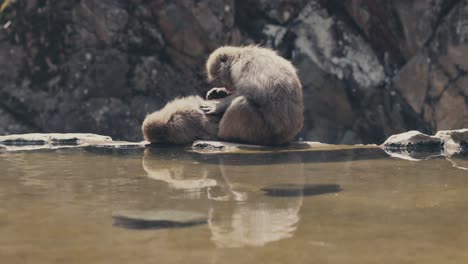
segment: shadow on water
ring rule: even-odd
[[[342,190],[341,186],[337,184],[302,184],[304,185],[296,184],[277,184],[260,189],[266,193],[264,194],[268,196],[279,197],[304,196],[309,196],[341,192]]]
[[[121,216],[114,216],[113,219],[114,220],[113,225],[129,229],[141,230],[154,229],[180,228],[186,227],[190,227],[205,224],[208,222],[206,221],[193,222],[183,223],[174,222],[170,221],[158,220],[153,221],[149,220],[144,220],[136,218],[129,218]]]

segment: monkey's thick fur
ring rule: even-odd
[[[207,115],[200,109],[202,105],[211,104],[215,105],[218,101],[214,100],[207,102],[199,96],[188,96],[190,97],[179,98],[172,101],[165,105],[162,109],[151,114],[146,117],[142,125],[142,130],[145,140],[154,143],[179,144],[188,144],[198,140],[213,140],[217,139],[219,117],[214,115]]]
[[[216,105],[203,104],[202,108],[207,115],[222,115],[219,125],[218,138],[222,140],[243,142],[252,144],[271,145],[290,143],[303,127],[303,107],[302,87],[295,68],[290,62],[269,49],[256,46],[237,47],[225,46],[214,51],[209,57],[206,63],[206,67],[209,81],[224,87],[227,92],[231,94]],[[211,92],[219,92],[220,88],[215,88],[208,93],[208,100]]]

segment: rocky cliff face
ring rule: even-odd
[[[258,43],[277,49],[297,66],[304,87],[305,127],[300,136],[304,139],[333,143],[381,143],[391,134],[413,129],[429,133],[435,130],[467,127],[468,69],[468,1],[452,0],[343,0],[267,0],[197,0],[105,0],[101,1],[85,0],[64,1],[54,0],[26,0],[14,2],[0,15],[0,134],[32,132],[91,132],[109,135],[116,139],[141,140],[140,125],[146,114],[160,108],[170,99],[189,94],[204,94],[210,87],[205,81],[204,62],[208,54],[222,44],[236,45]]]

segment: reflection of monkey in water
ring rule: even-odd
[[[204,104],[201,108],[210,116],[223,114],[219,126],[218,137],[223,140],[241,141],[248,143],[270,145],[284,144],[292,141],[302,128],[303,124],[303,108],[302,87],[294,67],[290,62],[278,55],[272,50],[255,46],[239,47],[226,46],[217,49],[209,57],[206,64],[209,81],[220,85],[225,88],[214,88],[207,95],[208,100],[212,95],[223,91],[231,94],[215,106]]]
[[[219,101],[213,100],[207,102],[198,96],[188,96],[190,97],[179,98],[170,102],[160,110],[148,115],[143,122],[142,129],[145,140],[154,143],[187,144],[191,143],[196,140],[213,140],[217,138],[217,134],[219,117],[212,115],[207,115],[200,109],[201,105],[211,104],[215,105]]]

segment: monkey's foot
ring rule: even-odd
[[[215,87],[217,88],[212,88],[211,90],[207,92],[206,97],[207,100],[216,99],[220,99],[226,97],[231,94],[227,91],[227,89],[223,87]]]

